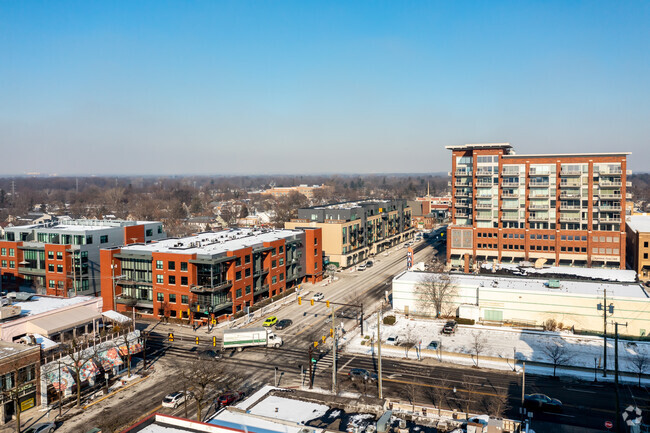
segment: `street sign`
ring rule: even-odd
[[[604,422],[605,427],[609,429],[613,428],[613,423],[610,421],[605,421],[605,424]]]

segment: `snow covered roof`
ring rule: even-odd
[[[131,320],[129,317],[117,312],[113,310],[107,310],[109,311],[102,312],[102,317],[103,316],[115,322],[121,323],[125,323],[130,321]]]
[[[207,423],[232,429],[247,431],[253,431],[256,433],[299,433],[304,427],[297,424],[284,423],[268,419],[265,419],[236,411],[231,408],[226,408],[218,413]]]
[[[292,237],[301,234],[304,230],[290,230],[282,229],[278,230],[266,229],[241,228],[205,233],[178,239],[167,239],[144,245],[140,244],[127,246],[120,249],[122,253],[143,252],[149,253],[158,252],[166,252],[180,254],[204,254],[213,255],[260,245],[264,243]]]
[[[560,280],[560,288],[550,288],[545,285],[548,281],[547,279],[531,279],[531,278],[478,275],[451,273],[450,277],[454,283],[460,286],[485,287],[502,290],[545,292],[555,294],[573,294],[602,297],[602,290],[607,289],[608,297],[617,298],[635,298],[646,299],[650,297],[641,284],[614,283],[574,280]],[[422,272],[406,271],[394,278],[393,282],[408,282],[417,284],[423,281],[426,277],[431,275],[438,276],[443,274]]]
[[[650,215],[633,215],[626,218],[626,223],[633,231],[642,233],[646,232],[650,232]]]
[[[36,346],[17,343],[1,342],[0,340],[0,359],[14,355],[19,353],[25,351],[32,349]]]
[[[130,226],[149,224],[160,223],[155,221],[139,221],[117,220],[102,220],[86,219],[68,220],[60,219],[57,221],[11,227],[11,231],[18,231],[28,229],[42,229],[51,232],[63,231],[76,232],[80,232],[102,230],[109,228],[116,228]]]
[[[537,269],[531,266],[525,267],[514,264],[497,264],[495,269],[507,271],[513,274],[522,276],[547,274],[554,275],[563,275],[579,277],[585,279],[632,283],[636,282],[636,272],[632,270],[611,269],[558,266],[549,266]],[[492,270],[494,266],[491,262],[482,265],[482,269]]]
[[[21,307],[21,317],[36,315],[65,307],[71,306],[92,300],[97,298],[86,296],[78,296],[69,298],[65,298],[48,296],[32,296],[30,301],[21,302],[17,302],[13,304]]]

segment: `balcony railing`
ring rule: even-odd
[[[476,186],[479,187],[490,187],[494,185],[492,181],[491,180],[489,181],[477,181]]]
[[[549,198],[549,193],[548,191],[546,192],[535,192],[535,194],[532,194],[528,197],[531,199],[542,198]]]
[[[501,186],[504,187],[517,187],[519,186],[519,182],[506,181],[502,181]]]
[[[504,212],[502,215],[501,219],[505,221],[515,221],[519,220],[519,216],[518,212]]]
[[[601,168],[603,169],[599,170],[599,174],[610,175],[620,175],[622,174],[622,170],[619,166],[619,168]]]
[[[472,183],[465,180],[456,180],[456,181],[454,184],[455,186],[468,187],[472,186]]]
[[[581,187],[581,182],[575,182],[561,181],[560,183],[560,187],[565,188],[577,188]]]
[[[612,199],[619,200],[623,197],[620,193],[616,194],[611,192],[612,191],[600,191],[596,194],[602,199]]]
[[[476,215],[475,219],[478,220],[491,220],[492,218],[492,213],[490,212],[478,212]]]
[[[581,210],[583,206],[579,205],[571,205],[563,203],[560,205],[560,209],[563,210]]]
[[[548,187],[550,186],[550,182],[548,180],[540,181],[535,181],[531,180],[529,183],[529,186],[532,187]]]
[[[492,176],[493,174],[494,173],[490,170],[483,170],[479,169],[476,171],[476,175],[479,176]]]
[[[598,219],[599,222],[603,222],[610,223],[608,222],[615,223],[619,223],[621,222],[621,218],[619,217],[603,217],[599,216]]]
[[[620,205],[616,206],[617,205],[599,205],[596,207],[600,210],[598,211],[621,211],[621,209],[622,209]]]
[[[548,177],[552,173],[548,172],[544,172],[536,171],[536,169],[532,168],[530,168],[529,173],[529,175],[534,176],[543,176]]]
[[[520,173],[519,169],[510,169],[504,168],[502,171],[502,175],[505,176],[518,176]]]
[[[582,174],[581,171],[582,170],[572,169],[561,169],[560,171],[560,175],[563,176],[579,176]]]
[[[233,282],[232,280],[226,280],[221,283],[212,287],[205,285],[190,285],[190,291],[195,293],[214,292],[228,288],[232,286]]]
[[[547,209],[549,208],[549,204],[548,202],[540,203],[530,202],[529,205],[529,209]]]
[[[528,219],[531,221],[546,221],[549,219],[549,215],[547,214],[530,214]]]
[[[456,218],[467,218],[471,215],[468,213],[456,212],[455,215]]]
[[[490,209],[492,208],[492,204],[490,203],[477,203],[476,207],[479,209]]]
[[[454,172],[455,176],[464,176],[462,177],[472,176],[472,171],[461,170],[457,170]]]
[[[560,193],[560,199],[574,199],[578,198],[578,200],[581,196],[580,192],[568,192],[564,191]]]
[[[560,214],[560,216],[559,218],[561,222],[579,222],[581,221],[581,217],[578,215],[566,215]]]
[[[601,187],[621,187],[623,183],[619,180],[600,180],[598,184]]]
[[[517,192],[502,192],[502,198],[517,198],[519,197],[519,193]]]
[[[465,201],[456,201],[455,203],[455,207],[460,208],[462,207],[463,208],[471,207],[471,202]]]
[[[455,194],[456,197],[469,197],[470,195],[471,194],[467,191],[462,191],[458,192],[458,190]]]

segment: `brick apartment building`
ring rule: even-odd
[[[626,235],[624,214],[626,203],[627,173],[625,152],[607,153],[545,155],[541,154],[516,155],[508,143],[500,144],[470,144],[462,146],[447,146],[452,152],[451,184],[452,188],[451,224],[448,229],[447,261],[453,267],[469,270],[471,264],[484,261],[508,263],[546,259],[546,264],[600,267],[625,268]]]
[[[6,228],[0,239],[0,269],[2,290],[15,291],[23,287],[28,287],[42,291],[49,295],[69,297],[78,294],[91,294],[98,295],[100,291],[100,252],[100,248],[116,246],[139,242],[147,242],[164,238],[162,223],[158,222],[124,221],[118,220],[62,220]]]
[[[345,267],[351,266],[405,240],[413,237],[414,230],[411,219],[411,210],[408,206],[406,200],[370,200],[355,202],[348,202],[298,209],[298,218],[286,223],[285,228],[290,229],[303,226],[322,228],[323,246],[326,262]]]
[[[169,239],[146,245],[137,245],[101,250],[102,293],[104,310],[115,310],[130,313],[134,307],[135,312],[144,316],[199,320],[214,317],[221,318],[242,311],[263,299],[277,295],[305,281],[317,282],[323,278],[321,230],[316,227],[292,230],[254,229],[233,229],[217,232],[206,233],[178,239]]]
[[[650,215],[631,215],[626,218],[626,229],[627,263],[630,268],[636,271],[639,279],[645,281],[650,280]]]

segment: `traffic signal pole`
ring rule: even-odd
[[[309,359],[308,358],[309,366],[309,379],[308,377],[309,385],[309,389],[313,389],[312,377],[313,367],[312,362],[313,348],[311,344],[310,344],[308,353]]]
[[[336,394],[336,384],[337,376],[336,378],[337,368],[337,351],[336,353],[337,346],[336,342],[337,336],[335,321],[335,310],[333,305],[332,307],[332,327],[333,331],[332,342],[333,360],[332,371],[332,393]]]

